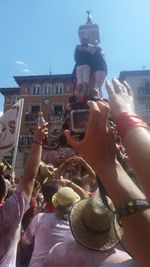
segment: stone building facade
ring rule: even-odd
[[[68,100],[70,95],[72,95],[72,74],[61,74],[59,75],[47,75],[25,76],[15,76],[14,78],[19,87],[7,88],[0,88],[0,92],[4,97],[4,112],[8,110],[19,98],[24,98],[24,105],[22,119],[20,134],[20,138],[17,157],[16,166],[16,173],[17,177],[21,176],[23,171],[23,167],[29,152],[30,146],[32,142],[32,138],[36,125],[37,115],[42,110],[44,119],[49,122],[49,135],[56,134],[60,131],[64,120],[64,112],[67,106]],[[9,158],[12,155],[8,155]]]
[[[142,116],[145,121],[149,124],[150,124],[150,70],[141,70],[139,71],[124,71],[120,72],[120,74],[119,79],[122,81],[126,80],[132,88],[133,90],[134,97],[135,103],[136,113]]]

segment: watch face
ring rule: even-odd
[[[48,105],[49,104],[49,100],[48,99],[44,99],[43,101],[45,105]]]

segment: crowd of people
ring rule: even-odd
[[[75,150],[75,156],[67,158],[61,158],[60,165],[55,166],[41,162],[43,141],[48,134],[48,127],[46,122],[38,126],[34,134],[29,156],[25,164],[23,175],[15,185],[14,179],[6,177],[4,166],[0,168],[0,267],[82,267],[139,267],[149,267],[150,263],[149,249],[150,231],[150,208],[149,203],[150,191],[149,168],[150,138],[149,127],[135,112],[132,91],[129,85],[114,78],[111,85],[107,80],[106,87],[108,94],[108,103],[102,99],[95,101],[88,101],[90,112],[88,125],[84,136],[81,141],[67,129],[64,132],[68,146]]]

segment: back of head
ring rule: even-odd
[[[80,200],[80,197],[72,188],[68,187],[63,187],[59,189],[57,193],[53,195],[52,200],[52,202],[55,208],[57,208],[58,211],[60,211],[60,213],[65,214],[69,213],[73,205]]]
[[[42,185],[42,189],[41,190],[44,197],[44,201],[47,203],[51,202],[52,200],[52,196],[58,191],[59,187],[58,183],[55,181],[50,181],[52,182],[47,182]]]

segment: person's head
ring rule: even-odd
[[[1,175],[0,176],[0,201],[4,201],[5,197],[6,198],[8,191],[8,187],[6,182],[5,181],[4,177]]]
[[[44,199],[45,203],[50,203],[52,202],[52,198],[54,194],[58,191],[59,187],[58,183],[56,182],[58,181],[53,180],[55,181],[50,181],[43,184],[41,189]]]
[[[117,221],[117,219],[114,213],[114,208],[113,204],[107,196],[107,201],[108,205],[104,204],[102,199],[98,194],[87,199],[82,200],[75,204],[72,209],[70,215],[70,225],[72,233],[77,242],[83,246],[90,249],[94,250],[103,251],[108,250],[114,247],[122,236],[122,230]]]
[[[63,187],[59,189],[58,192],[53,195],[52,200],[53,206],[56,208],[60,215],[65,215],[69,213],[73,205],[80,200],[80,197],[72,188],[68,187]]]
[[[58,140],[58,147],[61,146],[66,146],[67,144],[66,138],[64,134],[63,133],[58,137],[57,142]]]

